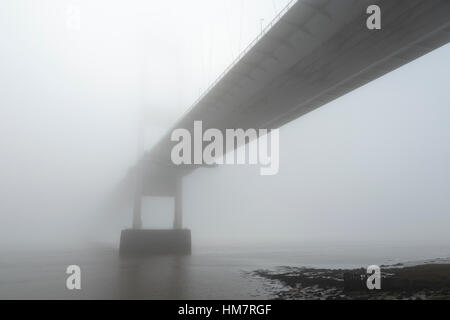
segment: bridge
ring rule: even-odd
[[[175,198],[175,207],[173,229],[183,231],[182,198],[182,178],[203,165],[174,165],[171,160],[171,151],[175,143],[170,140],[173,129],[183,128],[193,132],[194,121],[202,121],[204,129],[215,128],[224,131],[231,128],[259,128],[276,129],[368,83],[450,42],[450,0],[300,0],[290,2],[176,123],[151,150],[145,153],[130,173],[126,180],[136,183],[133,214],[133,229],[122,234],[121,246],[125,243],[155,242],[159,245],[168,239],[157,236],[158,241],[152,236],[132,240],[134,232],[142,228],[141,211],[141,198],[145,196],[171,197]],[[371,5],[378,5],[381,9],[381,30],[369,30],[366,23],[369,16],[366,10]],[[187,243],[182,250],[190,250],[190,233],[181,236]]]

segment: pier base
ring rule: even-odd
[[[191,254],[191,234],[190,230],[143,230],[127,229],[129,230],[122,230],[120,242],[120,256],[132,256],[136,257],[168,254],[189,255]]]

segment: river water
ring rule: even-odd
[[[231,246],[226,245],[195,247],[191,256],[162,256],[145,259],[121,259],[116,248],[98,245],[75,249],[0,250],[0,299],[267,299],[271,298],[271,291],[264,280],[251,275],[250,272],[259,269],[272,269],[282,266],[337,268],[345,268],[360,267],[375,264],[379,265],[438,258],[450,258],[450,246],[414,246],[403,244],[356,245],[352,244],[303,244],[292,245],[263,245]],[[66,285],[66,268],[70,265],[78,265],[81,269],[81,290],[67,290]]]

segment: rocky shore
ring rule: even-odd
[[[281,267],[274,270],[259,270],[252,272],[252,275],[264,281],[266,289],[270,291],[274,299],[289,300],[431,300],[450,300],[450,263],[438,259],[415,265],[401,264],[380,266],[382,274],[382,286],[381,290],[370,291],[364,288],[349,290],[343,279],[349,274],[365,274],[365,269],[323,269],[288,267]]]

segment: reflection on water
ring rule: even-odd
[[[25,252],[2,252],[2,259],[0,263],[0,299],[225,299],[230,298],[243,299],[266,298],[260,287],[259,282],[246,276],[246,272],[254,270],[257,266],[238,258],[225,255],[195,254],[191,256],[159,256],[142,259],[120,258],[118,250],[108,249],[83,250],[56,252],[41,251]],[[79,265],[81,269],[81,291],[70,291],[66,289],[66,280],[68,276],[65,272],[67,267],[74,264]]]
[[[191,256],[161,256],[144,259],[130,259],[120,258],[117,249],[106,248],[48,251],[50,250],[16,251],[0,250],[0,299],[256,299],[270,298],[270,291],[260,279],[249,276],[248,272],[258,269],[286,266],[333,267],[339,268],[358,267],[371,264],[386,264],[439,257],[450,258],[450,246],[404,246],[382,245],[378,246],[332,245],[316,245],[310,244],[298,246],[271,246],[224,247],[196,248]],[[81,291],[66,290],[66,267],[74,264],[81,266]]]
[[[120,259],[119,288],[120,298],[125,299],[187,299],[184,289],[187,285],[187,279],[189,279],[189,270],[187,267],[189,257],[183,256],[164,256],[145,259]]]

